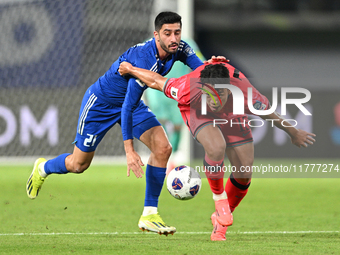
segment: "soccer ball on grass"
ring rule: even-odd
[[[202,183],[200,175],[192,168],[188,166],[182,165],[184,166],[179,166],[171,170],[167,178],[167,188],[170,194],[177,199],[182,200],[188,200],[193,198],[197,195],[201,188]]]

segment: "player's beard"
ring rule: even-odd
[[[167,53],[170,54],[174,54],[176,53],[178,49],[178,44],[176,43],[174,43],[168,46],[167,47],[161,39],[159,40],[161,48]],[[177,48],[175,50],[171,50],[170,47],[172,46],[177,46]]]

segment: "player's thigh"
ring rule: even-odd
[[[160,123],[156,117],[142,101],[141,101],[136,109],[133,113],[133,122],[134,124],[133,129],[133,133],[134,137],[138,139],[142,142],[150,149],[152,153],[159,153],[157,154],[164,153],[171,153],[171,146],[164,130]]]
[[[197,110],[191,108],[189,109],[181,109],[182,119],[189,129],[194,139],[201,143],[206,153],[211,160],[215,160],[217,161],[223,159],[225,154],[226,144],[225,140],[221,131],[217,126],[213,127],[213,119],[209,117],[203,118],[202,116],[198,116]]]
[[[220,129],[217,126],[213,127],[212,123],[208,123],[200,129],[197,134],[197,141],[201,143],[204,148],[205,152],[208,156],[210,159],[218,161],[224,158],[226,147],[226,143],[222,133]]]
[[[145,131],[140,137],[140,141],[144,143],[151,151],[151,152],[155,153],[159,152],[160,153],[167,153],[170,148],[171,150],[171,146],[167,136],[162,126],[158,125],[160,126],[155,126]]]
[[[98,145],[101,141],[109,129],[113,126],[118,122],[120,122],[121,114],[121,107],[114,106],[102,101],[92,92],[91,93],[91,86],[86,92],[83,99],[79,114],[76,137],[74,143],[79,150],[83,152],[91,152],[95,151]]]
[[[230,162],[236,171],[237,172],[233,174],[235,178],[251,178],[251,169],[254,159],[254,150],[252,133],[250,128],[248,125],[248,119],[246,115],[237,116],[228,122],[239,123],[232,125],[221,125],[222,132],[224,136],[227,143],[227,148],[226,150],[228,158]]]
[[[254,147],[253,142],[249,142],[251,143],[245,143],[241,145],[233,147],[227,147],[226,152],[231,165],[235,167],[234,177],[237,178],[251,178],[252,174],[252,171],[251,171],[254,159]]]
[[[234,147],[227,147],[226,151],[229,159],[232,164],[238,167],[243,166],[250,166],[253,164],[254,158],[254,146],[252,142],[250,143],[246,143],[242,145]]]

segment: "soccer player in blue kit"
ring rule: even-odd
[[[166,225],[158,213],[158,200],[163,184],[166,172],[167,161],[170,156],[172,149],[164,130],[154,115],[140,98],[148,86],[133,77],[124,77],[119,74],[118,69],[121,62],[127,61],[137,67],[150,70],[164,76],[168,73],[175,61],[180,61],[187,65],[193,70],[202,65],[202,61],[198,58],[192,48],[185,42],[181,40],[181,18],[178,14],[171,12],[162,12],[155,18],[155,25],[154,38],[130,48],[115,61],[107,72],[88,88],[83,98],[80,110],[73,154],[66,153],[49,160],[42,158],[36,160],[32,173],[29,178],[26,187],[28,197],[32,199],[36,198],[46,177],[51,174],[82,173],[89,167],[95,153],[96,148],[107,132],[111,128],[117,123],[121,125],[127,161],[127,176],[130,176],[131,169],[136,177],[140,178],[144,173],[141,166],[145,166],[140,157],[134,149],[133,142],[134,137],[140,140],[150,149],[151,153],[146,169],[146,185],[144,209],[138,224],[139,228],[165,235],[176,232],[176,228]]]

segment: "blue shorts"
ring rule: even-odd
[[[116,123],[121,124],[121,105],[113,105],[103,101],[90,90],[91,86],[86,92],[83,98],[79,114],[76,138],[74,142],[79,149],[84,152],[91,152],[96,150],[96,148],[105,135]],[[141,100],[133,113],[133,134],[138,140],[143,133],[153,127],[161,125],[154,114],[149,109],[142,100]]]

